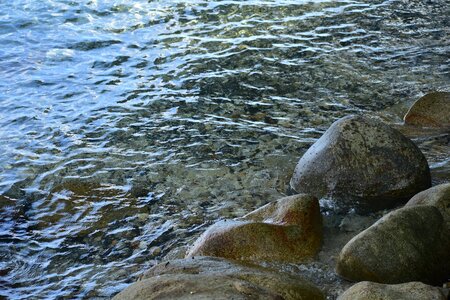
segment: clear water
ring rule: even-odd
[[[450,6],[448,1],[197,1],[47,0],[0,1],[0,296],[16,299],[109,298],[137,278],[145,268],[184,249],[208,224],[222,218],[238,216],[283,195],[296,161],[335,119],[351,113],[376,115],[390,123],[399,123],[408,105],[424,93],[433,90],[449,90]],[[449,179],[449,133],[433,133],[414,137],[428,158],[437,182]]]

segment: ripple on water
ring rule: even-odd
[[[447,58],[449,47],[445,1],[201,1],[70,1],[19,1],[0,3],[0,154],[0,296],[18,299],[39,298],[78,298],[109,297],[137,278],[144,269],[167,257],[179,256],[207,225],[220,219],[236,217],[285,194],[290,175],[299,157],[335,119],[351,113],[373,113],[390,123],[398,123],[410,103],[429,90],[448,89],[449,69]],[[423,135],[410,133],[429,160],[435,184],[449,179],[448,134],[434,132]],[[300,271],[322,276],[326,285],[335,279],[330,271],[314,265],[298,267]]]

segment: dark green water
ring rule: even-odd
[[[375,115],[390,123],[400,123],[402,115],[413,101],[428,91],[449,90],[450,76],[450,3],[446,1],[111,1],[18,0],[0,2],[0,296],[17,299],[109,298],[138,277],[144,269],[167,257],[174,257],[209,224],[221,218],[238,216],[283,195],[296,161],[334,120],[351,113]],[[448,133],[430,138],[418,137],[416,141],[427,156],[436,182],[447,180],[450,170]]]

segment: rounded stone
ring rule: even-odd
[[[198,239],[188,253],[187,257],[198,256],[217,256],[237,260],[289,262],[301,262],[309,260],[315,256],[320,249],[323,234],[322,229],[322,220],[318,200],[314,197],[302,194],[283,198],[268,204],[242,218],[234,220],[226,220],[218,222],[212,226],[203,234]]]
[[[325,196],[335,200],[337,204],[353,206],[362,210],[375,210],[392,207],[401,202],[405,202],[415,194],[431,186],[431,178],[428,164],[424,156],[414,143],[396,130],[381,122],[361,116],[347,116],[333,123],[317,142],[312,145],[299,161],[290,182],[292,188],[299,193],[308,193],[319,198]]]
[[[382,284],[365,281],[356,284],[351,287],[341,295],[338,298],[338,300],[412,300],[421,300],[425,299],[432,300],[446,300],[448,295],[448,291],[419,282],[413,282],[391,285]]]
[[[409,200],[405,206],[427,205],[431,205],[437,207],[440,211],[447,223],[447,225],[450,229],[450,182],[445,184],[441,184],[428,189],[417,194]]]
[[[448,229],[439,210],[434,206],[419,206],[405,207],[394,211],[384,216],[370,227],[357,235],[346,244],[339,254],[336,270],[339,275],[351,281],[372,281],[380,283],[393,284],[414,281],[419,281],[430,284],[443,284],[450,274],[450,238]]]
[[[133,299],[137,300],[164,299],[237,299],[257,299],[278,300],[282,299],[289,300],[299,299],[324,300],[324,295],[319,289],[301,276],[283,273],[260,267],[241,264],[218,258],[206,257],[193,258],[169,261],[157,265],[144,274],[140,280],[129,286],[112,299],[117,300]]]
[[[411,107],[404,117],[405,124],[428,127],[450,127],[450,92],[432,92],[427,94],[416,101]]]

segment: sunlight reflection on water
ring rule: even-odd
[[[135,279],[144,269],[190,243],[208,224],[222,218],[239,216],[284,194],[292,171],[298,158],[334,120],[350,113],[374,114],[392,123],[399,123],[408,105],[428,90],[448,89],[449,69],[447,58],[449,43],[445,1],[287,1],[133,1],[38,1],[20,0],[0,4],[0,164],[0,258],[0,295],[16,299],[109,297]],[[448,175],[448,135],[440,138],[416,140],[428,158],[438,180]]]

